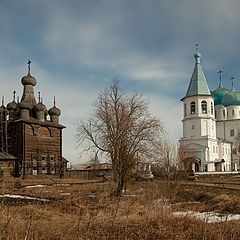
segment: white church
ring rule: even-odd
[[[235,90],[233,84],[231,90],[224,88],[222,84],[221,73],[223,71],[219,71],[220,77],[220,83],[218,88],[214,91],[210,91],[200,63],[201,56],[197,48],[194,56],[195,60],[195,64],[192,76],[187,91],[186,96],[182,98],[184,116],[182,121],[183,125],[183,136],[180,140],[180,145],[184,147],[188,153],[187,158],[193,170],[197,172],[221,172],[236,171],[239,167],[239,160],[237,156],[237,151],[235,145],[236,138],[240,129],[240,93]]]

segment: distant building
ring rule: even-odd
[[[231,90],[224,88],[222,84],[221,73],[223,71],[219,71],[220,75],[220,83],[218,88],[211,92],[208,87],[200,62],[201,56],[197,49],[194,55],[195,61],[195,65],[190,83],[185,97],[182,97],[184,117],[182,121],[183,123],[183,136],[180,140],[180,145],[188,151],[188,156],[186,156],[186,161],[188,161],[192,170],[204,172],[207,171],[235,171],[239,166],[239,161],[236,154],[235,143],[236,137],[240,129],[240,93],[235,90],[233,84]]]
[[[102,163],[98,164],[78,164],[70,167],[67,172],[66,175],[68,177],[73,177],[83,179],[95,179],[99,177],[103,177],[112,176],[112,164],[106,163]]]
[[[13,93],[13,101],[7,104],[5,108],[3,100],[2,105],[0,108],[0,148],[1,154],[11,155],[14,159],[14,170],[12,173],[13,176],[19,176],[24,177],[29,176],[48,175],[63,176],[64,172],[64,165],[62,159],[62,129],[66,127],[59,123],[59,116],[61,115],[61,111],[56,107],[55,96],[53,107],[48,110],[43,102],[39,92],[38,102],[36,102],[34,91],[34,87],[37,83],[35,78],[30,74],[30,60],[28,63],[28,74],[22,78],[21,82],[23,86],[23,92],[21,100],[16,102],[15,95],[16,92]],[[12,160],[6,158],[5,162],[10,164]]]

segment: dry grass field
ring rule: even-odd
[[[184,185],[183,183],[158,180],[151,182],[140,182],[130,186],[128,190],[120,197],[116,197],[111,194],[115,187],[113,183],[100,183],[82,184],[81,180],[66,179],[56,180],[31,180],[7,181],[1,182],[0,195],[9,194],[33,197],[38,199],[26,199],[0,197],[0,239],[7,239],[172,239],[240,239],[240,220],[227,221],[228,215],[240,213],[240,191],[191,185]],[[182,211],[211,212],[225,214],[226,220],[221,222],[210,223],[190,216],[177,216],[173,213]],[[41,187],[25,187],[34,184],[48,184]]]

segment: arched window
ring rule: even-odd
[[[234,130],[232,128],[230,131],[230,136],[234,136]]]
[[[213,116],[213,103],[211,101],[211,113]]]
[[[234,108],[232,111],[232,117],[234,114]]]
[[[195,114],[196,112],[196,105],[194,101],[192,101],[191,104],[191,114]]]
[[[202,113],[205,114],[207,113],[207,102],[206,101],[202,101],[201,103]]]
[[[184,116],[186,116],[186,111],[187,111],[186,107],[187,107],[185,103],[184,105]]]
[[[225,119],[225,109],[223,109],[223,116]]]

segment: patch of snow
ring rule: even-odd
[[[68,196],[72,194],[70,193],[61,193],[60,195],[64,196]]]
[[[97,196],[93,194],[91,194],[87,196],[90,198],[95,198]]]
[[[70,184],[54,184],[51,186],[70,186]]]
[[[70,184],[60,184],[46,185],[38,184],[40,185],[32,185],[24,187],[26,188],[39,188],[53,186],[70,186]]]
[[[48,185],[43,185],[39,184],[41,185],[33,185],[27,186],[24,188],[37,188],[46,187]]]
[[[17,199],[15,198],[24,199],[32,200],[45,201],[49,201],[51,200],[45,199],[32,197],[20,195],[8,194],[3,194],[5,195],[0,195],[0,197],[4,198],[8,197],[6,198],[12,198]]]
[[[185,216],[194,217],[202,220],[206,222],[211,223],[222,222],[232,220],[240,220],[240,214],[221,214],[210,212],[204,212],[202,213],[198,212],[189,211],[185,212],[173,212],[173,215],[178,216]]]

